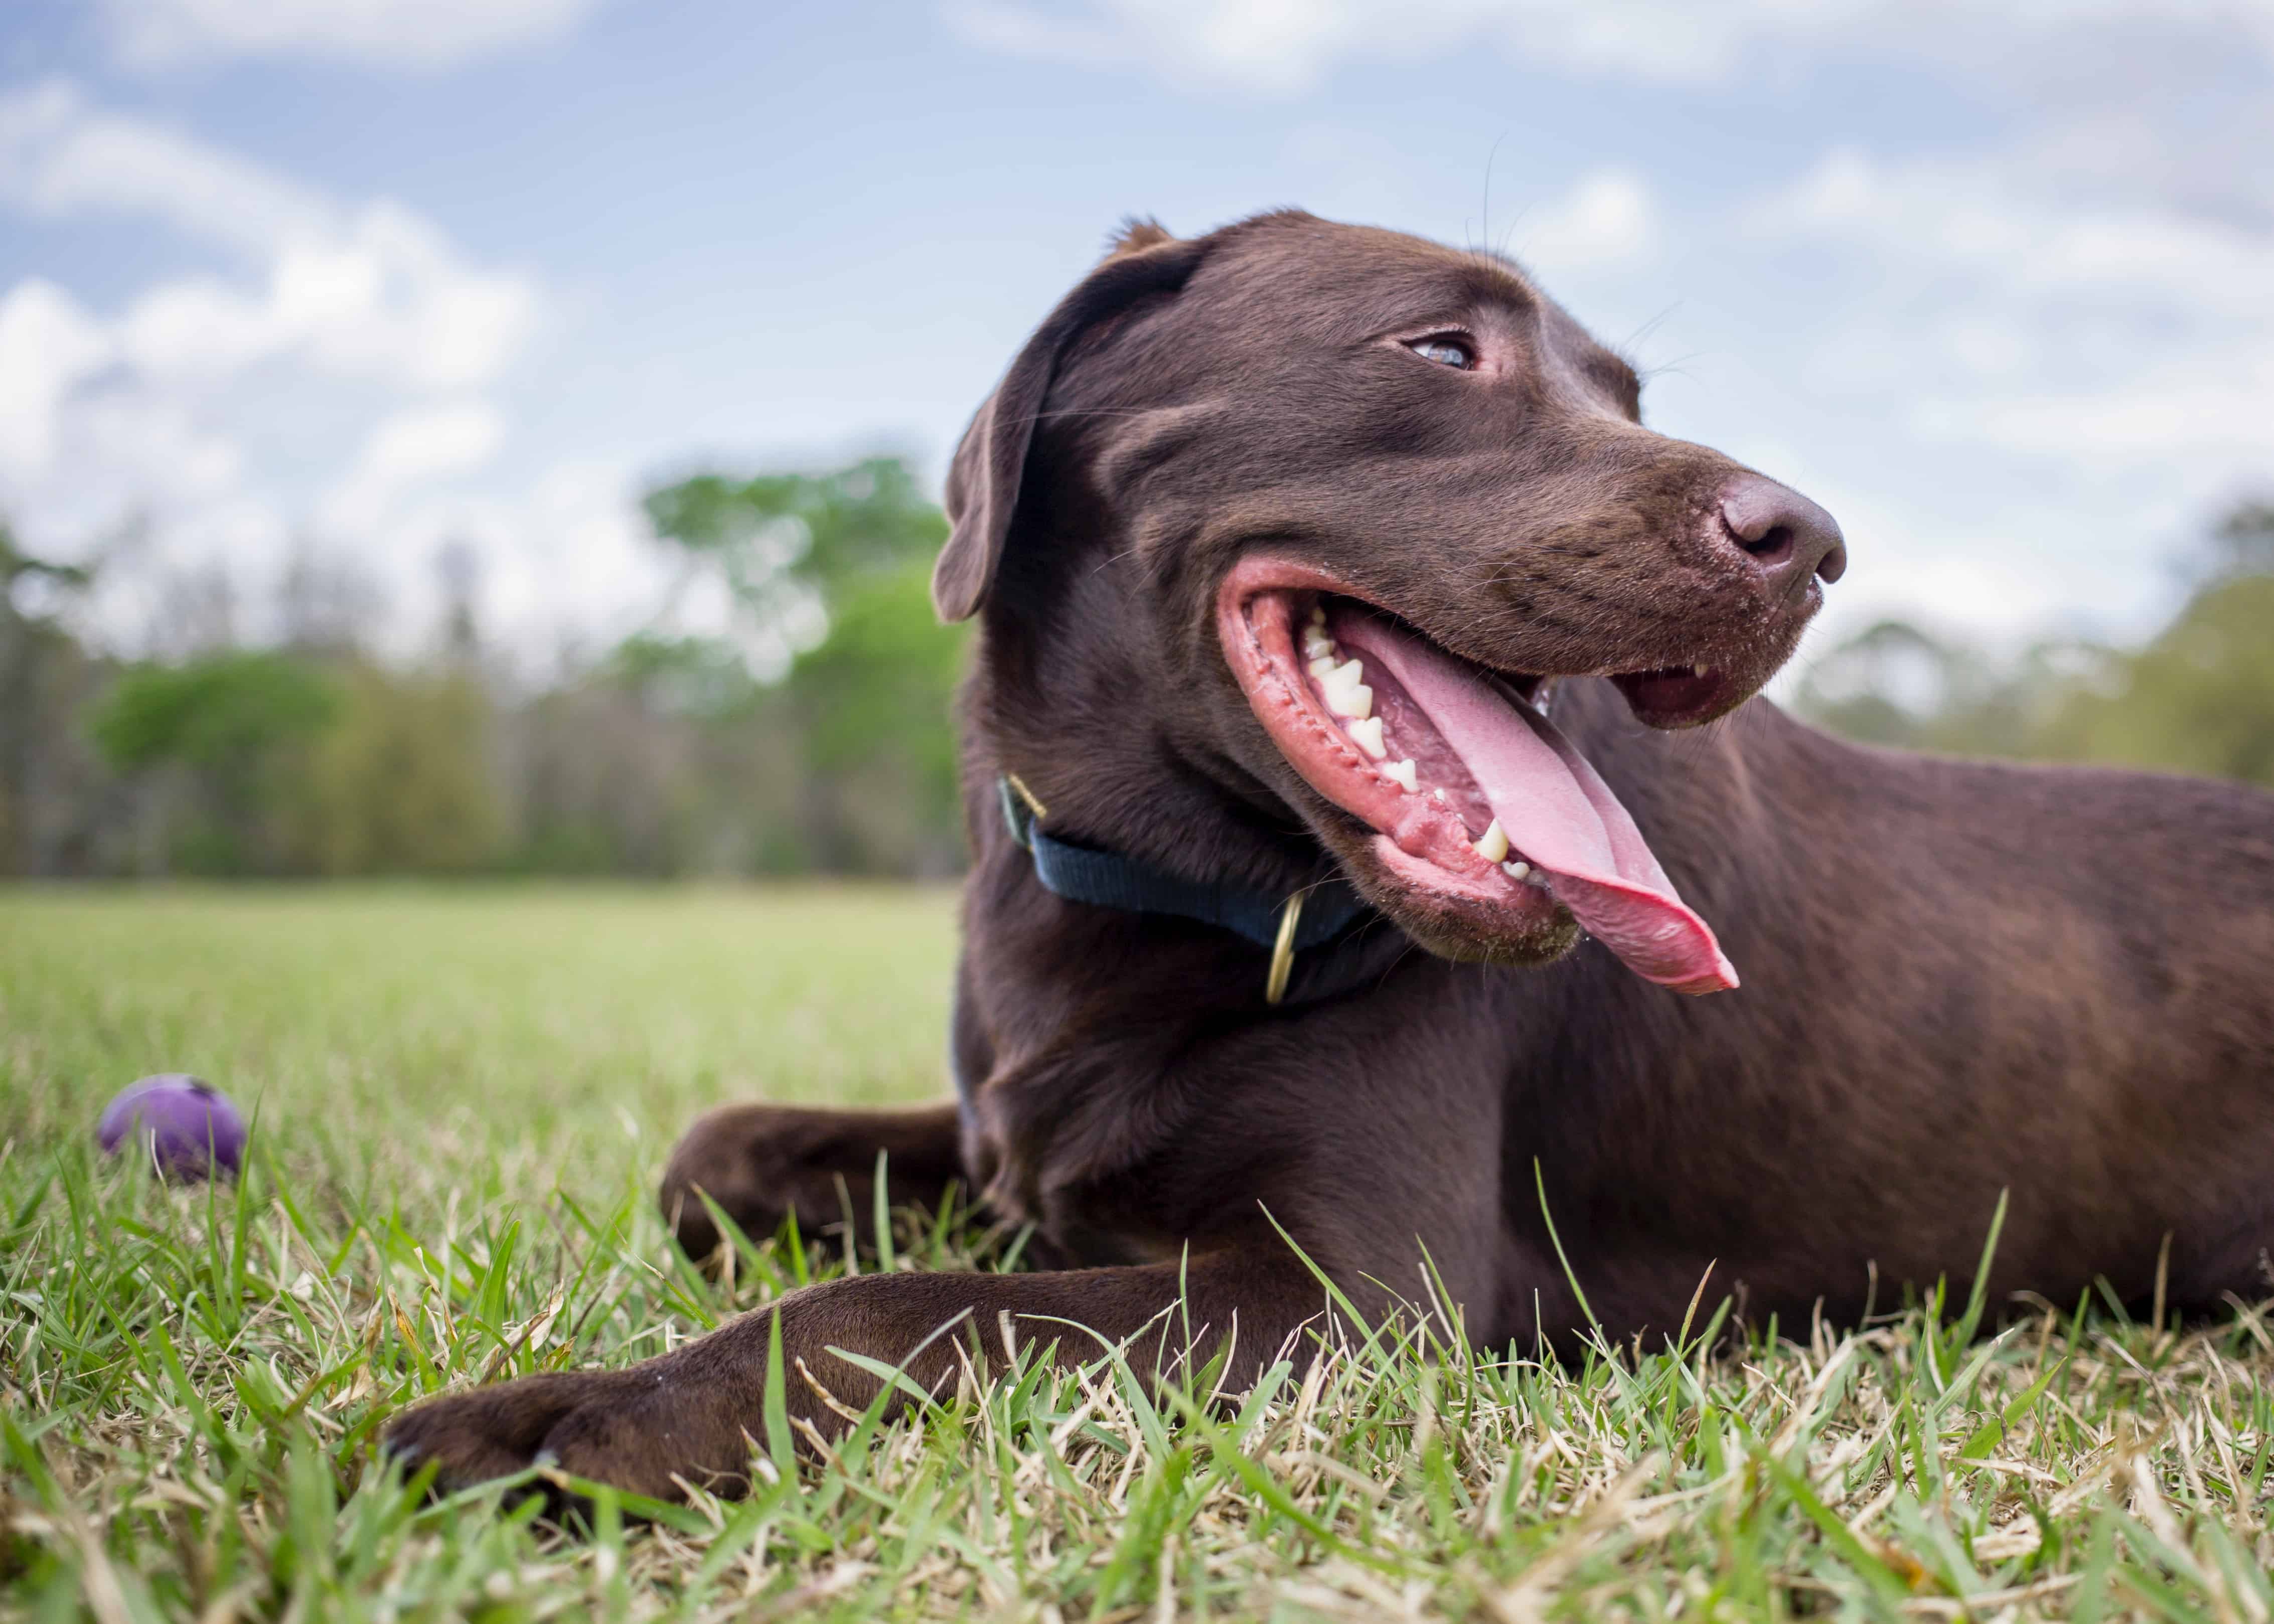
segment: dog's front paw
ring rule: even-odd
[[[805,1233],[867,1214],[875,1153],[848,1168],[842,1114],[786,1107],[747,1105],[712,1110],[693,1124],[673,1151],[662,1184],[659,1204],[685,1254],[699,1261],[711,1256],[723,1237],[698,1190],[754,1239],[772,1235],[793,1212]]]
[[[412,1472],[434,1463],[437,1490],[450,1492],[519,1473],[538,1463],[549,1433],[560,1420],[602,1395],[608,1378],[596,1373],[546,1373],[433,1399],[393,1418],[381,1440],[383,1451]]]
[[[400,1415],[388,1427],[381,1447],[412,1472],[436,1462],[435,1487],[448,1492],[542,1466],[663,1501],[684,1498],[679,1477],[732,1492],[741,1484],[745,1469],[739,1435],[716,1448],[699,1400],[674,1387],[663,1360],[621,1372],[543,1373],[432,1400]]]

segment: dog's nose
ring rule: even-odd
[[[1832,583],[1843,574],[1847,562],[1843,535],[1837,522],[1820,506],[1790,488],[1758,474],[1744,473],[1730,483],[1721,498],[1720,515],[1730,544],[1762,572],[1773,596],[1797,598],[1815,577]]]

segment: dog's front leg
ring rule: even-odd
[[[680,1479],[732,1493],[746,1486],[752,1444],[765,1445],[770,1327],[779,1316],[784,1352],[784,1410],[828,1436],[847,1425],[815,1385],[847,1410],[863,1410],[882,1387],[877,1377],[828,1351],[838,1347],[897,1366],[930,1392],[949,1392],[974,1338],[986,1360],[1007,1364],[1016,1343],[1077,1364],[1126,1341],[1130,1361],[1148,1376],[1171,1372],[1189,1351],[1194,1368],[1229,1346],[1226,1387],[1249,1384],[1328,1304],[1323,1287],[1299,1259],[1278,1243],[1236,1247],[1174,1263],[1028,1274],[898,1274],[850,1277],[801,1290],[669,1353],[621,1371],[540,1375],[433,1400],[395,1420],[386,1446],[413,1466],[437,1460],[445,1486],[461,1486],[542,1462],[658,1499],[681,1498]]]
[[[840,1222],[853,1226],[865,1247],[873,1250],[874,1181],[881,1159],[893,1199],[936,1207],[961,1172],[957,1106],[951,1102],[902,1110],[842,1110],[752,1103],[711,1111],[693,1124],[675,1147],[662,1184],[659,1204],[682,1250],[699,1261],[712,1255],[722,1237],[703,1198],[706,1196],[753,1239],[770,1236],[792,1214],[808,1236]]]

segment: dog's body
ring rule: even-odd
[[[2011,1196],[1991,1287],[2071,1300],[2101,1274],[2127,1299],[2150,1291],[2165,1234],[2174,1302],[2274,1295],[2263,1248],[2274,1241],[2274,1017],[2265,989],[2274,934],[2274,815],[2264,797],[2218,784],[1934,760],[1857,748],[1811,732],[1758,700],[1706,737],[1645,731],[1606,687],[1562,699],[1557,716],[1612,783],[1749,979],[1743,992],[1681,999],[1635,977],[1594,943],[1537,969],[1466,965],[1396,948],[1365,991],[1280,1016],[1258,1008],[1261,953],[1196,927],[1118,915],[1037,896],[1025,853],[985,823],[968,913],[957,1052],[970,1176],[1006,1215],[1032,1220],[1077,1263],[1153,1259],[1256,1226],[1259,1203],[1345,1282],[1369,1277],[1419,1301],[1419,1238],[1486,1347],[1570,1335],[1580,1323],[1543,1221],[1540,1188],[1592,1309],[1613,1332],[1674,1328],[1711,1264],[1712,1292],[1802,1325],[1818,1299],[1838,1323],[1860,1312],[1876,1275],[1883,1295],[1972,1269],[2002,1190]],[[2254,859],[2205,864],[2206,847]]]
[[[1585,1323],[1569,1277],[1612,1335],[1671,1334],[1699,1293],[1790,1324],[1972,1271],[2002,1192],[2010,1202],[1990,1288],[2071,1299],[2101,1276],[2120,1294],[2195,1304],[2274,1289],[2274,802],[2233,786],[2127,774],[1958,763],[1850,748],[1744,699],[1785,656],[1839,560],[1837,529],[1803,498],[1637,424],[1630,375],[1505,266],[1390,237],[1276,214],[1189,244],[1141,229],[1044,324],[958,454],[938,592],[945,613],[984,613],[963,740],[974,848],[953,1037],[957,1104],[876,1116],[744,1107],[704,1118],[674,1155],[664,1198],[692,1252],[716,1243],[698,1188],[749,1229],[833,1218],[885,1152],[896,1194],[925,1197],[960,1179],[1005,1217],[1035,1222],[1046,1273],[856,1277],[794,1295],[777,1312],[787,1353],[855,1403],[877,1389],[828,1346],[900,1361],[959,1314],[992,1358],[1009,1337],[1092,1352],[1062,1321],[1128,1338],[1170,1305],[1252,1372],[1318,1316],[1323,1292],[1289,1238],[1368,1315],[1400,1298],[1449,1304],[1484,1347],[1569,1342]],[[576,1472],[669,1495],[674,1476],[734,1482],[761,1426],[769,1312],[630,1371],[541,1377],[440,1400],[405,1417],[392,1439],[464,1482],[551,1455]],[[1326,949],[1298,954],[1284,1002],[1266,999],[1267,951],[1216,926],[1052,895],[998,808],[1010,773],[1053,836],[1171,874],[1285,897],[1338,872],[1378,911]],[[1593,796],[1586,766],[1555,767],[1533,737],[1600,773],[1611,865],[1569,856],[1555,816],[1507,831],[1530,864],[1466,846],[1486,818],[1527,803],[1496,771]],[[1415,758],[1375,765],[1321,672],[1352,653]],[[1453,794],[1376,777],[1419,760]],[[937,1342],[910,1365],[922,1382],[956,1367]],[[787,1408],[828,1426],[831,1414],[792,1380]],[[1302,677],[1291,640],[1337,650]]]

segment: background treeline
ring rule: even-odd
[[[2214,526],[2198,552],[2172,562],[2188,588],[2175,618],[2142,644],[2125,648],[2075,640],[2046,640],[2004,658],[1903,621],[1882,621],[1810,664],[1796,697],[1796,707],[1821,725],[1862,741],[1958,754],[2129,764],[2274,785],[2274,502],[2240,503]]]
[[[440,560],[445,611],[418,655],[383,657],[372,640],[388,617],[367,579],[305,558],[274,585],[271,640],[242,647],[208,583],[175,582],[158,614],[179,645],[160,658],[117,660],[74,631],[93,574],[31,558],[0,528],[0,873],[40,876],[491,874],[757,875],[813,872],[940,876],[960,865],[961,838],[949,713],[964,632],[936,623],[928,598],[929,569],[947,526],[903,462],[878,457],[832,473],[692,477],[651,492],[644,508],[674,579],[651,624],[670,627],[676,598],[725,591],[733,605],[731,634],[693,637],[650,629],[535,680],[485,644],[473,608],[475,570],[463,550]]]
[[[962,861],[949,710],[964,633],[936,624],[928,598],[929,564],[947,527],[903,462],[877,457],[829,474],[700,475],[652,491],[644,508],[674,580],[651,625],[669,627],[672,599],[722,591],[734,606],[732,635],[689,636],[650,629],[533,680],[483,643],[469,554],[443,555],[443,613],[417,656],[382,656],[371,639],[386,610],[360,576],[305,559],[274,584],[273,637],[245,647],[211,590],[179,585],[161,616],[175,633],[162,656],[129,661],[102,652],[79,628],[94,572],[31,558],[0,528],[0,873],[40,876],[486,874],[948,874]],[[1905,622],[1882,622],[1811,662],[1795,698],[1812,718],[1859,740],[1962,753],[2128,763],[2274,784],[2274,504],[2243,504],[2219,523],[2185,568],[2190,591],[2172,622],[2136,648],[2052,640],[2002,658]]]

